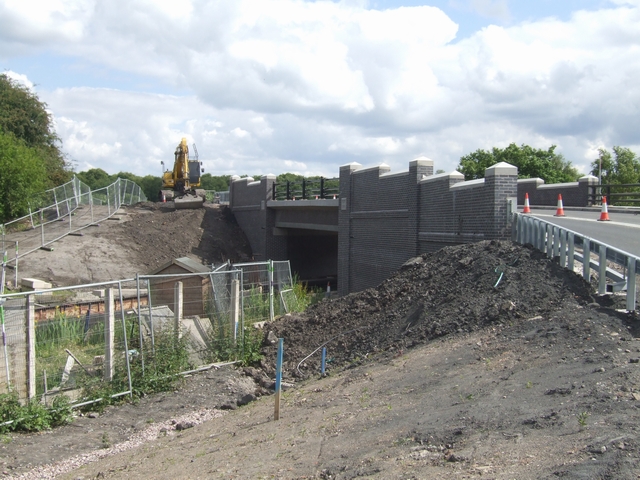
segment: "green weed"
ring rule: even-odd
[[[581,428],[585,427],[587,424],[587,420],[590,415],[589,413],[585,411],[586,412],[582,412],[577,415],[577,420]]]
[[[72,417],[70,405],[68,399],[63,396],[56,397],[51,409],[36,401],[31,401],[24,405],[20,402],[16,392],[0,395],[0,434],[5,434],[12,431],[16,431],[35,432],[45,430],[68,423]]]

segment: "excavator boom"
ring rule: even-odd
[[[200,186],[201,162],[189,159],[189,150],[186,138],[182,138],[174,153],[175,156],[173,169],[164,171],[162,179],[162,193],[167,198],[173,198],[174,204],[176,209],[189,209],[202,207],[204,202],[204,196],[200,194],[196,189]]]

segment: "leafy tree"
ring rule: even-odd
[[[114,182],[116,177],[110,175],[105,171],[99,168],[94,168],[85,172],[81,172],[77,173],[77,177],[84,183],[88,185],[92,190],[96,190],[107,186]]]
[[[138,181],[136,183],[140,186],[147,198],[151,201],[155,201],[158,197],[158,192],[161,188],[162,184],[162,178],[150,175],[147,175],[143,177],[138,177]]]
[[[301,175],[290,173],[285,173],[278,175],[276,178],[276,182],[280,184],[281,183],[286,183],[287,181],[294,182],[301,182],[305,177]]]
[[[0,131],[13,134],[16,138],[22,140],[26,146],[34,149],[47,170],[49,180],[47,187],[53,187],[61,184],[71,179],[73,172],[70,164],[61,150],[59,137],[55,133],[52,116],[47,110],[47,105],[39,100],[37,96],[26,87],[10,78],[5,74],[0,74]]]
[[[38,205],[41,196],[46,189],[48,181],[46,166],[42,161],[37,149],[26,146],[24,142],[16,138],[13,134],[0,132],[0,193],[0,222],[4,223],[11,219],[20,217],[28,213],[30,205]]]
[[[201,188],[206,190],[223,191],[227,191],[229,188],[230,176],[213,176],[209,173],[206,173],[201,176]]]
[[[518,178],[541,178],[547,183],[557,183],[572,182],[578,180],[579,174],[569,161],[565,160],[561,154],[555,153],[555,144],[546,150],[533,148],[527,145],[518,146],[514,143],[503,149],[495,147],[490,151],[479,149],[472,153],[462,157],[457,169],[464,174],[466,180],[484,178],[485,169],[499,162],[505,162],[518,167]]]
[[[640,183],[640,160],[636,154],[627,147],[614,146],[613,151],[615,158],[613,158],[610,152],[603,148],[599,149],[599,155],[598,159],[592,162],[592,175],[597,176],[600,172],[600,164],[602,167],[602,176],[601,178],[602,184],[623,184]]]

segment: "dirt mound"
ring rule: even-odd
[[[171,206],[171,202],[164,204],[148,202],[136,205],[135,208],[127,208],[127,213],[131,216],[130,220],[109,231],[107,235],[136,254],[136,263],[145,267],[154,268],[174,258],[190,255],[199,258],[203,264],[220,264],[230,260],[234,262],[251,260],[252,253],[247,239],[227,206],[205,204],[204,208],[176,210]]]
[[[53,244],[54,252],[38,250],[20,259],[20,277],[31,277],[46,280],[57,286],[102,282],[134,277],[136,273],[147,274],[173,259],[189,255],[196,258],[203,264],[220,264],[230,260],[234,262],[251,260],[252,254],[250,246],[244,233],[237,224],[228,207],[206,203],[204,208],[191,210],[175,210],[170,203],[147,203],[123,207],[124,215],[117,215],[97,226],[84,229],[81,236],[67,236]]]
[[[298,367],[298,363],[326,342],[330,364],[336,366],[360,363],[370,355],[381,352],[397,352],[447,334],[476,331],[490,324],[506,324],[556,311],[567,302],[592,302],[589,284],[572,272],[562,268],[539,251],[505,241],[485,241],[479,243],[450,247],[412,259],[390,278],[377,287],[332,301],[323,301],[309,309],[305,314],[286,318],[268,326],[275,336],[284,338],[286,355],[285,370],[295,377],[305,377],[320,370],[320,354],[314,355]],[[269,344],[265,349],[264,369],[271,374],[275,347]]]

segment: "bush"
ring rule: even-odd
[[[20,402],[16,392],[0,395],[0,435],[12,431],[35,432],[45,430],[68,423],[72,417],[72,413],[69,401],[65,396],[57,396],[54,401],[51,409],[36,401],[32,401],[23,406]]]

